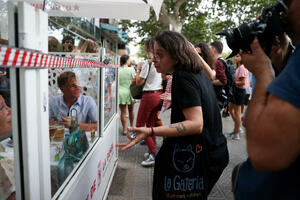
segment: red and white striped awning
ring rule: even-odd
[[[0,46],[0,67],[28,68],[103,68],[101,67],[108,68],[118,68],[120,65],[108,65],[101,62],[96,61],[92,60],[85,60],[68,58],[50,55],[37,52],[29,51],[21,49],[14,48],[10,48],[5,46]]]

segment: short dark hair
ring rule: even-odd
[[[145,48],[146,53],[147,52],[151,52],[153,50],[154,46],[154,42],[155,42],[154,38],[149,38],[151,39],[146,40],[144,44]]]
[[[202,43],[194,44],[195,48],[200,48],[202,53],[202,56],[205,62],[213,69],[215,69],[215,65],[216,61],[214,58],[214,56],[208,44],[204,43],[200,42]]]
[[[125,64],[126,64],[127,60],[128,62],[129,56],[127,55],[122,55],[120,59],[120,64],[121,66]]]
[[[178,61],[178,63],[175,67],[175,70],[181,70],[189,72],[198,73],[202,70],[202,64],[198,54],[197,53],[193,46],[185,37],[185,36],[177,32],[171,31],[161,31],[155,36],[154,40],[167,51],[173,59]]]
[[[217,53],[222,54],[223,50],[223,45],[221,41],[215,41],[210,44],[210,45],[216,49]]]
[[[65,71],[67,72],[64,72],[58,76],[57,81],[59,88],[60,88],[66,85],[68,82],[69,81],[72,79],[76,79],[76,77],[75,73],[70,71]]]
[[[64,36],[62,40],[62,44],[63,44],[68,40],[72,41],[73,46],[74,44],[74,38],[69,35],[65,35],[67,36]]]

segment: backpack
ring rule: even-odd
[[[224,69],[227,79],[227,83],[224,87],[226,101],[228,101],[232,98],[234,94],[235,82],[235,76],[236,68],[226,61],[221,58],[218,59],[224,64]]]

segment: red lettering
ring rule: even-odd
[[[202,146],[198,144],[196,146],[196,152],[197,154],[201,152],[202,150]]]
[[[98,164],[97,169],[98,167],[98,188],[100,186],[101,182],[101,160]]]
[[[94,194],[96,190],[96,180],[94,180],[93,184],[90,190],[90,195],[92,200]]]
[[[88,200],[89,198],[89,194],[88,194],[85,200]]]

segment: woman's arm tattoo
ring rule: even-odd
[[[182,132],[186,131],[186,128],[182,122],[175,124],[171,124],[170,123],[169,128],[175,128],[179,134],[184,133]]]

